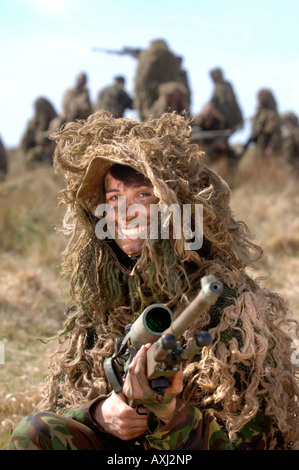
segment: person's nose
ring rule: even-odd
[[[134,211],[130,210],[129,210],[131,206],[135,203],[133,196],[128,195],[126,198],[126,218],[127,222],[128,222],[134,219],[139,214]]]

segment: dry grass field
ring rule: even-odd
[[[10,152],[10,172],[6,182],[0,184],[0,339],[5,347],[5,364],[0,365],[0,450],[7,449],[11,427],[23,416],[32,411],[40,395],[40,386],[47,371],[47,358],[54,344],[43,345],[37,338],[50,336],[56,333],[63,320],[64,300],[67,296],[67,288],[59,278],[59,260],[66,240],[54,229],[61,223],[62,209],[58,207],[57,197],[62,183],[51,167],[41,167],[29,172],[24,167],[16,152]],[[299,321],[299,203],[298,182],[291,171],[276,162],[259,160],[251,149],[244,157],[237,172],[233,178],[228,175],[223,163],[216,168],[231,185],[231,203],[235,217],[246,222],[257,243],[262,245],[265,253],[259,264],[259,269],[250,273],[255,277],[262,277],[261,283],[283,295]]]

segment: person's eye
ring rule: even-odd
[[[152,197],[153,194],[150,192],[145,191],[141,191],[138,195],[138,197],[143,198],[148,198]]]
[[[119,197],[118,195],[111,195],[113,196],[109,196],[108,198],[106,197],[107,202],[110,202],[108,203],[112,202],[117,201]]]

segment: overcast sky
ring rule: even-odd
[[[183,67],[187,70],[192,91],[192,113],[197,114],[210,97],[212,90],[209,70],[218,65],[224,70],[226,78],[233,84],[245,117],[252,116],[256,108],[256,92],[263,87],[271,88],[275,94],[280,112],[291,110],[299,114],[299,25],[299,0],[153,0],[149,1],[131,0],[0,0],[0,33],[1,45],[0,54],[2,69],[0,80],[0,134],[5,145],[9,147],[18,145],[26,125],[33,113],[33,103],[38,96],[44,96],[52,102],[57,112],[61,112],[61,102],[64,91],[74,84],[77,73],[84,71],[88,74],[91,97],[94,101],[99,90],[112,82],[114,75],[121,74],[127,78],[126,89],[134,95],[134,79],[137,63],[134,58],[106,54],[92,51],[93,46],[120,50],[124,46],[146,48],[152,39],[164,38],[172,51],[184,57]],[[244,131],[235,135],[234,139],[244,141],[248,130],[246,126]]]

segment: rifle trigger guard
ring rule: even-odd
[[[161,403],[163,402],[164,398],[164,390],[157,390],[156,393],[156,400]]]
[[[147,412],[140,412],[139,409],[142,408],[146,410],[146,407],[142,404],[138,404],[140,405],[137,405],[135,409],[137,414],[140,415],[147,415]]]

